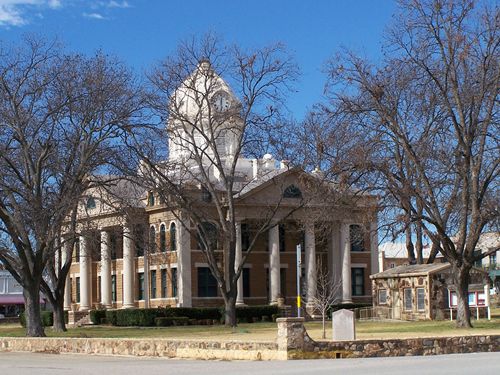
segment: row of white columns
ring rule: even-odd
[[[192,305],[191,286],[191,260],[190,237],[188,230],[181,223],[176,223],[178,230],[177,244],[178,278],[178,305],[188,307]],[[135,248],[130,226],[123,226],[123,233],[123,303],[122,308],[133,308],[135,304],[135,290],[134,286],[135,274]],[[104,308],[112,308],[112,302],[111,268],[111,239],[109,231],[103,230],[100,232],[101,250],[101,282],[100,286],[101,304]],[[91,257],[86,237],[82,234],[79,239],[80,253],[80,311],[86,311],[91,309]],[[64,296],[64,306],[65,310],[70,310],[71,296],[70,276],[68,272]],[[62,254],[62,265],[66,261],[66,257],[71,255],[68,242]]]
[[[191,262],[190,233],[180,222],[175,224],[178,229],[177,243],[178,279],[178,305],[187,307],[192,305],[191,284]],[[123,226],[123,308],[130,308],[135,306],[134,290],[135,268],[134,262],[135,258],[132,231],[129,226]],[[268,233],[269,259],[270,304],[275,304],[281,292],[280,268],[279,227],[277,224],[270,228]],[[351,253],[349,224],[341,223],[339,232],[340,238],[340,254],[342,293],[342,303],[352,303],[351,284]],[[317,276],[316,257],[315,231],[313,222],[306,222],[305,227],[305,267],[307,284],[306,291],[306,301],[311,301],[316,294],[316,280]],[[108,231],[102,230],[101,235],[101,283],[100,287],[101,303],[107,309],[112,306],[111,279],[111,256],[110,235]],[[85,236],[80,236],[80,310],[89,310],[91,306],[91,258]],[[242,247],[241,224],[237,222],[236,235],[235,271],[242,261]],[[240,274],[237,285],[237,298],[236,303],[240,305],[244,304],[243,291],[243,278]],[[71,297],[68,273],[65,292],[65,309],[69,309]],[[372,238],[372,261],[377,258],[376,248],[377,244],[376,233]],[[71,252],[66,249],[63,253],[61,260],[64,265],[66,258]],[[332,234],[332,241],[339,239],[334,230]],[[338,262],[338,257],[334,257],[333,262]],[[330,270],[334,269],[334,265],[329,265]],[[378,266],[372,264],[372,268]]]

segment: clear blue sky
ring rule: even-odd
[[[341,46],[347,46],[376,59],[380,54],[383,30],[390,23],[395,12],[395,0],[266,0],[125,0],[0,0],[0,40],[5,41],[16,41],[25,33],[36,33],[51,36],[57,35],[70,49],[86,53],[99,49],[119,57],[139,72],[149,68],[157,61],[173,52],[179,40],[209,31],[213,31],[222,36],[227,42],[236,43],[244,47],[258,47],[279,41],[284,42],[295,57],[302,72],[297,88],[298,92],[290,97],[289,106],[296,118],[300,119],[313,104],[321,100],[326,76],[321,72],[325,63]]]

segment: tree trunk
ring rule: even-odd
[[[231,327],[236,327],[236,297],[234,296],[229,296],[225,301],[225,325]]]
[[[67,331],[66,326],[66,324],[64,314],[64,306],[63,299],[59,299],[53,308],[53,330],[57,332],[63,332]]]
[[[38,286],[33,286],[29,288],[24,287],[23,292],[25,300],[25,308],[26,330],[26,336],[31,337],[45,337],[44,329],[41,318],[40,293]]]
[[[326,326],[325,322],[326,318],[326,311],[323,311],[322,316],[322,338],[325,339],[326,337]]]
[[[457,296],[457,311],[456,328],[471,328],[470,312],[468,300],[468,296],[469,276],[470,269],[464,266],[460,267],[452,267],[453,271],[456,290]]]

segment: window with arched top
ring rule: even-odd
[[[290,185],[284,190],[283,195],[284,198],[302,198],[302,193],[300,189],[296,186],[292,184],[293,185]]]
[[[156,231],[154,226],[151,226],[149,232],[149,252],[151,253],[155,253],[156,251]]]
[[[94,197],[91,196],[87,198],[86,204],[86,208],[90,210],[96,208],[96,203]]]
[[[350,231],[350,237],[351,251],[355,252],[359,252],[364,251],[364,232],[361,226],[359,225],[350,225],[349,229]]]
[[[155,204],[155,198],[153,192],[149,192],[148,195],[148,206],[154,206]]]
[[[169,229],[170,233],[170,249],[171,251],[175,251],[177,250],[176,235],[176,226],[174,222],[172,222]]]
[[[160,227],[160,252],[166,252],[166,228],[165,224],[161,224]]]

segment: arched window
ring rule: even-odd
[[[88,198],[86,202],[86,208],[90,210],[96,208],[96,204],[95,200],[92,196]]]
[[[350,229],[350,237],[351,251],[356,252],[364,251],[364,232],[361,226],[359,225],[351,225],[349,229]]]
[[[290,185],[284,190],[283,195],[284,198],[302,198],[302,193],[300,189],[296,186],[292,184],[293,185]]]
[[[148,195],[148,206],[154,206],[155,204],[155,198],[153,192],[149,192]]]
[[[176,237],[176,226],[174,222],[172,222],[170,226],[170,249],[171,251],[175,251],[177,250]]]
[[[149,249],[150,253],[155,253],[156,251],[156,231],[154,226],[152,226],[150,227],[149,236]]]
[[[160,229],[160,252],[166,252],[166,228],[165,224],[161,224]]]

